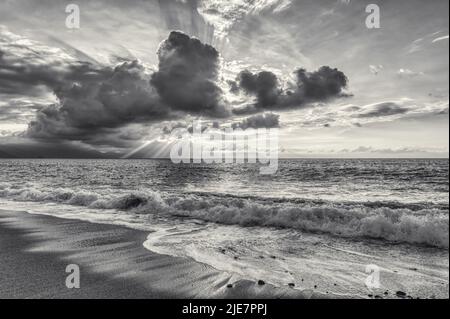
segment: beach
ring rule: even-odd
[[[448,160],[281,160],[277,176],[261,177],[257,166],[236,166],[220,165],[180,166],[165,160],[0,160],[0,204],[1,250],[1,268],[0,297],[55,298],[298,298],[338,297],[343,298],[400,298],[433,298],[448,298]],[[67,265],[79,265],[81,273],[81,289],[67,289],[64,282],[70,274],[65,272]],[[373,285],[366,283],[370,279],[376,280]]]
[[[323,296],[310,290],[303,291],[286,287],[274,287],[268,284],[260,285],[255,281],[241,280],[232,283],[231,275],[187,258],[181,258],[153,253],[142,246],[149,233],[114,225],[107,225],[40,215],[34,215],[24,212],[0,210],[0,298],[139,298],[291,298],[319,298]],[[64,284],[68,275],[65,271],[68,264],[77,264],[80,268],[81,279],[80,289],[70,289]]]

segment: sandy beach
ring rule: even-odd
[[[242,280],[233,283],[231,274],[220,272],[209,266],[187,259],[156,254],[144,248],[142,244],[149,233],[118,226],[92,223],[13,211],[0,211],[0,298],[318,298],[323,297],[310,290],[303,291],[286,287],[274,287],[268,284],[260,285],[255,281]],[[75,264],[80,267],[81,279],[81,289],[68,289],[64,283],[68,274],[64,271],[69,264]]]

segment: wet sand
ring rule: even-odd
[[[0,298],[182,298],[321,298],[325,296],[309,290],[294,289],[287,287],[275,287],[268,284],[260,285],[256,282],[248,280],[239,280],[235,283],[232,275],[189,259],[156,254],[144,248],[143,244],[149,233],[120,226],[99,224],[76,220],[63,219],[49,216],[29,214],[25,212],[8,211],[0,210]],[[80,289],[68,289],[65,284],[68,275],[65,271],[68,264],[75,264],[80,267],[81,277]]]

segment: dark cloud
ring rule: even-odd
[[[344,88],[347,86],[348,80],[344,73],[335,68],[331,68],[328,66],[322,66],[318,71],[312,72],[308,72],[304,69],[299,69],[294,72],[297,78],[298,93],[304,98],[315,101],[322,101],[330,98],[339,96]]]
[[[222,116],[227,115],[222,101],[222,91],[216,83],[218,79],[218,73],[219,53],[215,48],[181,32],[173,31],[169,36],[160,46],[158,51],[159,65],[158,71],[153,74],[151,78],[151,83],[156,89],[163,101],[173,108],[179,110],[192,113],[205,114],[213,116]]]
[[[62,143],[58,142],[45,143],[32,141],[28,141],[24,143],[1,143],[0,158],[115,158],[119,157],[123,153],[111,152],[102,152],[89,148],[84,145],[68,143],[66,142]]]
[[[212,128],[215,129],[219,129],[220,127],[220,123],[218,121],[214,121],[212,124]]]
[[[112,129],[132,123],[140,123],[154,121],[169,117],[169,109],[161,105],[158,95],[149,83],[149,75],[145,74],[145,69],[137,60],[120,64],[111,70],[103,70],[85,77],[79,77],[77,81],[70,81],[54,91],[60,103],[48,106],[38,111],[35,120],[30,122],[27,135],[31,137],[45,139],[59,139],[89,141],[94,140],[98,134],[109,134],[116,131]]]
[[[36,113],[23,136],[45,143],[50,142],[60,145],[70,145],[70,151],[80,145],[106,150],[113,148],[126,148],[145,138],[151,124],[174,119],[187,114],[211,117],[226,117],[231,115],[225,106],[222,89],[218,86],[219,76],[219,53],[215,48],[181,32],[173,31],[161,44],[157,53],[159,61],[157,71],[150,70],[138,61],[123,61],[114,67],[100,65],[93,60],[81,62],[63,50],[33,44],[31,48],[26,45],[27,41],[15,42],[15,36],[4,30],[5,38],[0,40],[0,93],[11,98],[41,96],[52,92],[57,101],[50,105],[23,105],[29,110],[15,108],[12,104],[0,110],[0,118],[10,119],[24,114],[29,118],[31,110]],[[266,110],[300,106],[309,102],[320,101],[340,95],[347,84],[346,76],[335,68],[323,67],[312,73],[299,68],[295,73],[296,81],[286,90],[282,88],[279,80],[274,73],[266,71],[255,73],[246,70],[240,73],[235,82],[230,82],[232,92],[240,91],[256,97],[257,103],[234,111],[235,114],[259,113]],[[248,117],[234,126],[242,128],[279,127],[279,114],[266,113]],[[212,127],[220,127],[219,122]],[[168,132],[168,126],[162,132]],[[193,129],[185,125],[188,130]]]
[[[252,128],[256,129],[259,128],[272,128],[279,127],[280,124],[279,119],[280,116],[277,114],[269,112],[270,113],[259,114],[248,117],[242,120],[241,122],[233,124],[233,128],[239,128],[243,129]]]
[[[170,122],[168,123],[162,127],[161,132],[162,130],[162,134],[169,135],[174,131],[174,130],[179,129],[187,128],[189,126],[184,122]]]
[[[277,77],[273,72],[264,71],[254,74],[247,70],[244,70],[238,75],[237,84],[246,93],[255,95],[257,98],[257,102],[258,106],[265,107],[275,106],[278,102],[278,98],[281,93]],[[236,87],[233,89],[236,90]]]
[[[13,99],[4,103],[0,102],[0,122],[9,122],[13,121],[15,123],[28,123],[35,116],[35,112],[40,109],[46,106],[46,104],[33,103],[33,102],[26,100],[17,99]]]
[[[4,31],[6,40],[2,40],[0,48],[0,87],[2,94],[10,94],[16,96],[38,96],[51,91],[57,99],[56,103],[42,107],[37,111],[35,119],[29,123],[26,136],[43,140],[58,140],[81,141],[94,145],[113,142],[110,137],[119,138],[130,136],[122,132],[122,127],[135,123],[150,123],[173,118],[184,113],[212,116],[223,116],[228,115],[222,102],[222,93],[217,84],[219,54],[214,48],[180,32],[171,32],[168,38],[161,45],[158,51],[159,69],[153,73],[137,61],[126,61],[114,67],[99,66],[91,62],[77,61],[63,51],[41,46],[35,52],[24,45],[16,45],[13,34]],[[2,108],[2,117],[10,119],[14,116],[20,116],[9,108]]]
[[[67,83],[91,78],[94,79],[102,74],[102,72],[110,72],[110,69],[94,67],[96,66],[89,62],[78,61],[60,49],[51,48],[34,42],[22,37],[12,34],[4,28],[0,28],[0,93],[3,95],[22,96],[38,96],[50,89],[52,91],[58,90]]]
[[[355,115],[357,116],[355,117],[362,118],[381,117],[394,115],[407,113],[410,110],[406,107],[405,107],[393,102],[384,102],[382,103],[376,104],[371,106],[364,110],[359,114]]]
[[[291,107],[300,107],[307,103],[319,102],[340,96],[344,96],[343,91],[347,86],[348,80],[344,73],[337,69],[323,66],[316,71],[312,72],[308,72],[304,69],[299,69],[294,72],[295,78],[295,84],[290,83],[289,89],[283,89],[277,77],[274,73],[267,71],[263,71],[255,74],[247,70],[240,72],[237,77],[236,81],[229,82],[231,92],[236,93],[241,90],[247,94],[255,96],[257,100],[254,108],[275,109]],[[248,108],[235,109],[233,113],[238,114],[250,113],[258,110]]]
[[[7,95],[20,95],[37,96],[41,94],[46,87],[55,88],[62,84],[65,73],[68,73],[67,67],[55,64],[31,64],[23,59],[11,57],[7,57],[5,53],[0,50],[0,93]]]
[[[171,32],[169,36],[161,45],[158,51],[159,69],[155,72],[147,68],[138,61],[125,61],[114,67],[101,66],[92,62],[80,62],[60,50],[55,51],[51,48],[39,46],[35,53],[25,46],[16,47],[12,33],[5,33],[13,40],[2,42],[0,53],[0,87],[2,94],[9,94],[13,96],[38,96],[51,91],[56,98],[56,103],[44,106],[40,105],[29,109],[36,112],[35,117],[29,124],[24,136],[42,141],[52,141],[56,143],[79,141],[90,145],[104,147],[127,147],[146,134],[132,126],[136,124],[146,125],[178,117],[185,113],[218,117],[229,115],[222,101],[222,90],[217,86],[219,55],[214,48],[180,32]],[[9,119],[20,115],[18,109],[11,106],[1,108],[0,118]]]
[[[449,107],[447,107],[442,110],[437,113],[440,115],[448,115],[449,113]]]

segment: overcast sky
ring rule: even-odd
[[[202,119],[207,126],[279,127],[281,157],[448,157],[449,31],[448,0],[383,0],[375,1],[339,0],[140,0],[118,1],[0,0],[0,156],[35,157],[122,157],[126,154],[147,157],[166,156],[170,145],[165,138],[174,127],[190,127],[193,119]],[[365,7],[370,3],[379,4],[381,16],[379,29],[367,29]],[[66,28],[66,6],[71,2],[80,7],[80,29]]]

